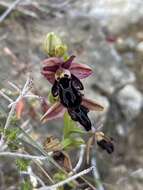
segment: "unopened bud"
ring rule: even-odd
[[[47,34],[43,42],[43,50],[51,57],[62,57],[64,55],[67,50],[67,49],[66,45],[63,44],[61,39],[56,34],[52,32],[51,32]]]
[[[65,53],[67,50],[67,46],[63,44],[61,45],[57,45],[55,48],[55,56],[58,57],[62,57]]]

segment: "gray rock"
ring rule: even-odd
[[[77,16],[82,16],[99,20],[99,21],[102,26],[106,26],[109,30],[110,32],[117,33],[121,31],[123,29],[127,27],[127,25],[134,23],[135,23],[140,19],[143,17],[143,1],[141,0],[135,0],[134,2],[131,0],[117,0],[119,1],[111,0],[109,1],[105,0],[100,1],[98,0],[91,0],[85,1],[87,0],[83,0],[81,1],[83,2],[79,1],[72,2],[71,10],[69,10],[70,15]],[[80,8],[80,12],[79,10]]]
[[[78,55],[78,57],[79,61],[88,64],[92,67],[94,72],[93,76],[88,79],[88,83],[90,86],[94,85],[99,87],[101,90],[110,95],[116,91],[116,89],[120,88],[129,83],[133,83],[135,80],[135,76],[133,72],[131,72],[123,62],[121,56],[118,54],[113,45],[107,43],[103,34],[101,25],[98,21],[91,18],[79,16],[75,17],[71,17],[71,21],[70,19],[66,24],[68,32],[68,41],[70,40],[70,44],[74,44],[73,45],[72,49],[75,49],[77,47],[75,45],[79,44],[84,48],[84,52],[80,55]],[[75,30],[72,29],[75,28]]]
[[[135,23],[141,18],[143,17],[143,1],[141,0],[135,0],[134,2],[131,0],[120,0],[116,1],[112,0],[109,1],[104,0],[100,1],[93,1],[91,7],[90,12],[89,10],[89,15],[91,15],[99,19],[102,25],[103,23],[104,27],[106,25],[111,32],[116,33],[127,27],[128,24]]]
[[[143,54],[143,41],[142,41],[137,45],[136,49],[139,53]]]
[[[121,109],[122,113],[126,116],[125,117],[131,120],[137,117],[140,112],[142,107],[143,99],[142,94],[132,85],[127,85],[119,91],[117,95],[117,100],[121,107]]]

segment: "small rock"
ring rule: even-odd
[[[119,124],[117,124],[116,128],[117,132],[120,136],[125,137],[126,136],[125,127],[123,125]]]
[[[143,32],[140,32],[140,31],[136,33],[136,36],[138,40],[143,40]]]
[[[122,52],[126,50],[126,46],[125,41],[123,38],[119,37],[116,42],[115,46],[118,51]]]
[[[138,114],[140,113],[143,101],[143,98],[141,93],[132,85],[127,85],[119,91],[117,95],[117,100],[121,107],[121,109],[123,113],[126,117],[127,118],[130,120],[131,120],[137,117]]]
[[[143,41],[142,41],[137,45],[136,49],[138,52],[143,53]]]
[[[137,170],[132,172],[131,175],[132,177],[143,180],[143,169],[141,168],[140,168]]]

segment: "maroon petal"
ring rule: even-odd
[[[77,78],[82,79],[87,77],[93,73],[92,69],[87,65],[83,64],[76,63],[72,63],[70,69],[69,69],[71,73],[77,77]]]
[[[41,121],[43,121],[43,122],[55,119],[62,117],[64,114],[66,109],[64,108],[60,102],[57,102],[51,106],[43,116],[42,115]]]
[[[72,62],[75,57],[73,54],[71,57],[70,55],[70,58],[62,64],[62,67],[66,69],[68,69],[71,65]]]
[[[46,71],[42,70],[41,73],[49,82],[53,84],[55,80],[55,73],[54,72]]]
[[[104,107],[98,103],[94,101],[87,99],[83,98],[82,101],[82,105],[89,109],[89,110],[94,111],[103,111],[104,109]]]
[[[47,71],[56,72],[56,71],[60,66],[62,64],[62,60],[60,58],[54,57],[50,57],[52,58],[45,59],[42,63],[42,69],[43,71]]]

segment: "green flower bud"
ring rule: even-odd
[[[63,44],[64,45],[57,45],[55,48],[55,56],[60,57],[64,56],[64,55],[67,50],[67,46]]]
[[[47,34],[43,42],[43,49],[50,57],[54,57],[54,56],[58,57],[62,57],[65,53],[67,50],[67,49],[66,45],[63,44],[61,39],[56,34],[52,32],[51,32]]]

